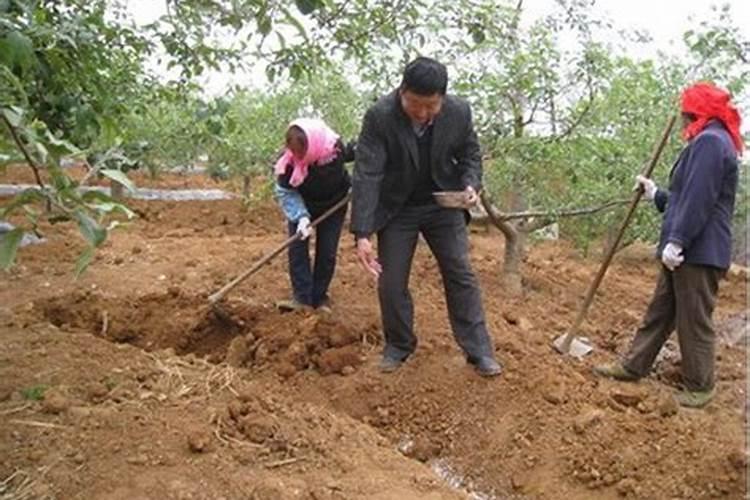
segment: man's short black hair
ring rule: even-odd
[[[445,65],[433,59],[426,57],[419,57],[408,63],[404,70],[403,75],[402,82],[400,87],[402,91],[407,90],[420,95],[431,95],[438,94],[445,95],[447,90],[448,75]]]

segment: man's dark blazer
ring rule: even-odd
[[[382,97],[366,112],[357,145],[352,183],[352,200],[351,231],[358,237],[366,237],[382,229],[393,215],[401,209],[414,189],[417,178],[419,164],[417,138],[410,120],[402,110],[399,94],[397,90]],[[480,147],[473,126],[470,106],[465,100],[447,94],[443,100],[442,109],[433,122],[431,154],[431,168],[433,181],[442,190],[462,190],[471,185],[478,193],[481,187],[482,171]]]

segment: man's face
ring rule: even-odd
[[[399,90],[402,108],[411,121],[416,124],[425,125],[431,122],[439,113],[441,109],[443,101],[443,95],[438,93],[430,95],[423,95],[417,94],[408,90]]]

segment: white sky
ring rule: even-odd
[[[711,6],[729,4],[737,25],[741,31],[743,39],[750,40],[750,0],[661,0],[596,0],[592,9],[595,17],[607,16],[617,29],[646,31],[653,38],[653,44],[627,45],[627,53],[633,57],[653,58],[660,51],[672,54],[679,54],[683,51],[682,34],[687,30],[694,27],[703,19],[716,18],[711,12]],[[234,83],[247,84],[250,79],[256,85],[262,85],[265,77],[260,71],[257,75],[221,73],[214,72],[205,75],[201,82],[208,94],[220,94],[225,92],[228,86]],[[144,24],[155,20],[165,12],[164,0],[125,0],[136,23]],[[525,20],[536,19],[550,11],[555,4],[553,0],[524,0]],[[619,44],[621,40],[612,32],[613,39],[601,41]]]

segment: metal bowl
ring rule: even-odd
[[[465,209],[469,208],[467,201],[467,197],[466,192],[462,191],[441,191],[431,193],[438,205],[448,208],[458,208]]]

